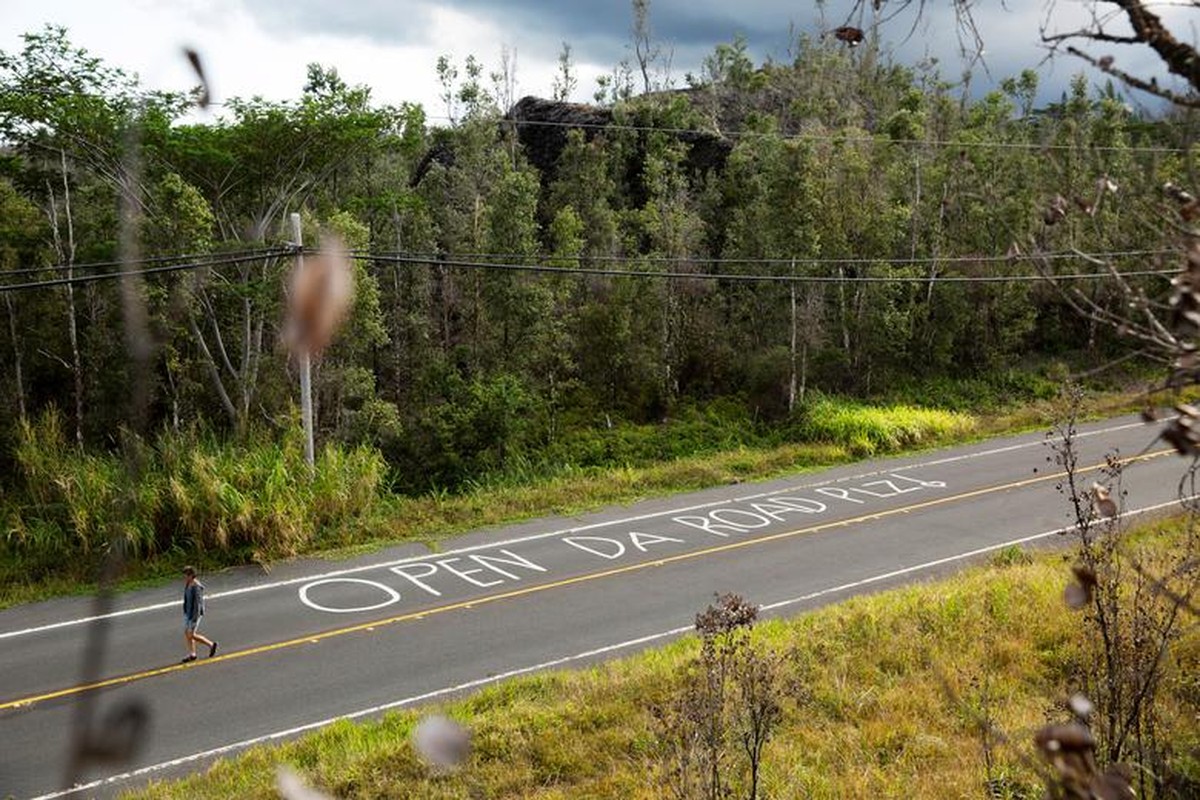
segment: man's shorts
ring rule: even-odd
[[[184,631],[193,633],[197,630],[201,620],[199,617],[194,620],[189,619],[185,614],[184,619]]]

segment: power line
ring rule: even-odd
[[[1075,251],[1063,251],[1039,254],[955,256],[936,257],[932,256],[887,258],[875,257],[820,258],[806,257],[703,257],[588,255],[581,254],[564,256],[543,254],[460,252],[453,254],[430,252],[353,250],[350,255],[372,257],[395,257],[439,263],[444,259],[472,260],[487,259],[594,262],[692,264],[745,264],[806,267],[811,266],[834,265],[848,266],[877,264],[881,262],[892,264],[960,264],[1008,262],[1018,261],[1033,262],[1063,260],[1078,260],[1082,257]],[[1098,252],[1088,254],[1089,258],[1105,259],[1145,257],[1174,254],[1178,251],[1168,249],[1147,249]]]
[[[659,279],[716,280],[731,282],[836,284],[841,283],[871,283],[892,284],[915,283],[1000,283],[1043,282],[1049,280],[1086,280],[1107,279],[1113,277],[1111,271],[1047,275],[1035,274],[971,276],[826,276],[780,275],[629,270],[521,264],[504,264],[458,260],[435,260],[398,256],[351,254],[353,259],[386,263],[438,266],[471,269],[568,275],[583,275],[613,277]],[[1178,275],[1179,269],[1165,270],[1135,270],[1118,272],[1121,277],[1165,276]],[[874,263],[887,263],[887,259],[879,259]]]
[[[218,259],[226,257],[271,254],[276,252],[277,248],[261,248],[255,249],[210,253],[190,253],[163,255],[130,260],[97,261],[71,264],[54,264],[37,267],[26,267],[14,269],[0,269],[0,277],[22,274],[33,274],[50,271],[86,270],[158,263],[173,261],[194,260],[214,258]]]
[[[192,262],[137,270],[103,273],[15,284],[0,284],[0,294],[5,293],[40,289],[68,285],[73,285],[118,279],[123,277],[161,274],[199,269],[207,267],[230,265],[260,260],[267,258],[288,255],[294,253],[294,249],[281,249],[250,255],[231,257],[213,261]]]
[[[1111,272],[1064,273],[1047,276],[1032,274],[919,276],[915,275],[887,276],[805,275],[722,272],[660,271],[521,263],[503,263],[469,260],[463,254],[450,257],[436,254],[368,253],[359,251],[348,254],[353,259],[371,262],[549,274],[658,279],[716,280],[733,282],[834,284],[839,283],[1004,283],[1054,280],[1095,280],[1113,277]],[[224,254],[203,255],[200,260],[136,270],[128,270],[12,284],[0,284],[0,293],[23,291],[112,280],[128,276],[162,274],[243,263],[295,254],[295,248],[285,247]],[[795,259],[795,265],[950,264],[1021,260],[1028,261],[1082,259],[1077,253],[1050,253],[1043,256],[1024,255],[1019,257],[995,256],[906,259],[868,258],[840,259]],[[650,260],[668,263],[749,264],[792,265],[792,259],[741,259],[727,258],[677,259],[653,258],[645,259],[608,257],[609,262],[620,261],[627,264]],[[1092,258],[1130,257],[1171,253],[1171,250],[1131,250],[1092,254]],[[157,263],[188,258],[188,253],[169,256],[160,256],[128,262],[92,262],[92,266]],[[1177,269],[1121,271],[1123,277],[1165,276],[1178,274]],[[545,260],[557,260],[554,256],[525,257]]]

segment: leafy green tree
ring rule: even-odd
[[[35,205],[20,194],[9,180],[0,178],[0,275],[13,282],[22,282],[16,275],[4,275],[8,270],[26,270],[43,265],[46,259],[45,244],[45,221]],[[10,388],[11,397],[3,406],[6,418],[15,404],[18,420],[26,420],[28,410],[26,360],[26,339],[31,333],[37,336],[45,333],[36,322],[38,309],[45,306],[40,302],[20,302],[12,292],[4,292],[4,300],[11,359],[8,363],[12,380],[4,380],[4,385]],[[29,272],[22,272],[20,277],[29,277]],[[6,424],[4,430],[11,430],[11,424]]]

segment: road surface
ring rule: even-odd
[[[719,592],[736,591],[771,614],[785,614],[954,569],[1010,544],[1052,543],[1070,520],[1042,434],[1029,434],[940,451],[661,498],[569,518],[552,518],[445,540],[435,553],[411,544],[345,562],[301,561],[281,565],[268,576],[246,569],[206,577],[208,612],[200,629],[221,643],[217,657],[182,666],[180,585],[122,594],[108,617],[97,621],[88,598],[63,599],[0,611],[0,797],[106,797],[143,782],[193,771],[253,744],[287,738],[341,718],[371,718],[390,708],[429,702],[511,676],[557,666],[573,666],[659,644],[689,631],[692,619]],[[1169,509],[1177,500],[1181,462],[1136,418],[1122,418],[1084,426],[1078,443],[1083,481],[1096,480],[1106,451],[1132,459],[1124,474],[1125,512],[1145,515]],[[131,764],[94,769],[73,789],[63,785],[73,714],[81,699],[93,702],[98,715],[135,698],[150,712],[150,739]],[[89,680],[81,680],[84,646],[90,625],[108,625],[110,645]]]

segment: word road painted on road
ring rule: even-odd
[[[578,569],[580,554],[589,561],[613,562],[653,553],[681,552],[710,543],[805,520],[811,521],[835,508],[865,507],[893,497],[946,488],[945,481],[926,480],[895,472],[855,485],[817,487],[803,491],[786,491],[682,513],[667,512],[654,522],[655,531],[635,530],[605,534],[567,534],[548,540],[566,549],[551,552],[546,561],[562,559],[566,567]],[[346,577],[320,579],[301,585],[298,598],[307,608],[326,613],[343,614],[372,612],[399,603],[408,591],[418,598],[441,597],[525,582],[551,573],[551,568],[501,545],[486,553],[425,557],[385,568],[388,581]]]

